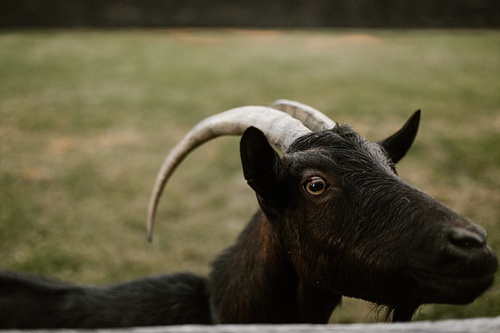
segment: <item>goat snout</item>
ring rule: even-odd
[[[421,268],[416,274],[417,279],[422,289],[427,291],[428,299],[424,299],[422,303],[440,303],[463,304],[469,303],[490,287],[493,282],[495,273],[498,267],[498,261],[496,255],[486,243],[487,238],[486,231],[467,219],[461,219],[442,229],[440,240],[436,243],[435,252],[431,250],[423,260]]]
[[[440,254],[436,259],[435,268],[443,274],[450,277],[454,276],[458,279],[492,279],[494,274],[498,267],[498,261],[496,255],[487,245],[487,235],[484,229],[470,221],[466,220],[461,220],[459,225],[456,224],[445,229],[443,240],[444,244],[441,248]]]
[[[444,234],[444,251],[441,263],[444,269],[448,267],[460,275],[473,276],[489,275],[496,271],[498,265],[496,256],[493,252],[487,245],[487,233],[483,228],[470,221],[462,218],[459,222],[454,225],[447,228]]]

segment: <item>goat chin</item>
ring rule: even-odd
[[[420,272],[415,274],[418,278],[420,290],[426,290],[426,294],[433,296],[422,300],[423,303],[436,303],[464,305],[472,302],[492,285],[494,281],[494,276],[492,273],[484,275],[473,277],[447,276],[428,272]]]

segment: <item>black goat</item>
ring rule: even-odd
[[[214,264],[206,287],[203,279],[189,275],[166,275],[156,286],[148,279],[103,289],[63,285],[0,276],[0,285],[7,286],[0,299],[0,322],[11,313],[11,308],[25,308],[21,303],[29,303],[28,311],[22,311],[7,327],[20,327],[23,320],[30,323],[30,327],[93,327],[134,326],[193,323],[325,323],[343,295],[363,299],[387,306],[396,321],[409,321],[419,306],[426,303],[464,304],[471,302],[492,284],[497,265],[496,256],[486,244],[486,234],[484,230],[399,178],[394,166],[408,151],[417,132],[420,113],[415,113],[400,131],[379,143],[368,142],[348,126],[339,126],[314,109],[297,103],[284,101],[273,104],[273,108],[255,107],[237,108],[206,119],[193,128],[167,158],[161,169],[154,188],[149,212],[148,231],[151,238],[155,210],[164,185],[180,161],[197,146],[219,135],[242,134],[240,147],[244,176],[256,194],[260,208],[233,246],[220,255]],[[51,309],[49,314],[36,317],[30,313],[38,308]],[[277,147],[284,155],[278,155],[272,146]],[[288,112],[300,121],[276,109]]]

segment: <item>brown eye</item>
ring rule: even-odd
[[[315,196],[321,195],[326,192],[327,188],[327,184],[325,180],[323,178],[316,176],[309,178],[307,182],[304,187],[304,188],[308,194]]]

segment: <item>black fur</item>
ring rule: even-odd
[[[87,328],[149,326],[180,324],[210,324],[211,320],[206,279],[190,273],[181,273],[151,277],[104,287],[83,286],[52,279],[6,271],[0,271],[0,328]]]

